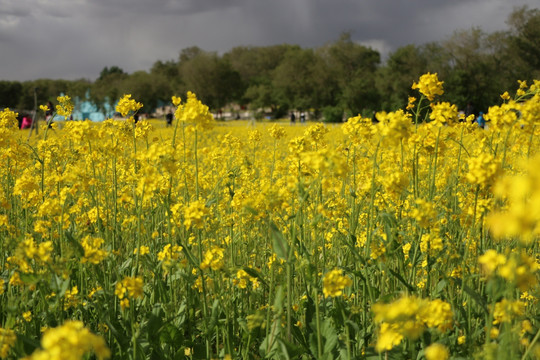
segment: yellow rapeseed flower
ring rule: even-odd
[[[404,337],[415,341],[423,332],[427,328],[436,328],[440,331],[445,331],[451,328],[453,323],[453,317],[450,304],[438,299],[432,301],[412,296],[405,296],[393,302],[388,304],[375,303],[372,307],[375,323],[379,324],[379,334],[376,346],[377,351],[389,350],[394,346],[399,344]]]
[[[172,102],[174,106],[179,106],[181,103],[181,98],[177,96],[172,96]]]
[[[192,202],[185,208],[184,213],[184,224],[187,228],[192,227],[201,228],[203,223],[203,219],[209,212],[204,203],[204,202],[197,200]]]
[[[425,354],[426,360],[446,360],[448,359],[450,355],[449,351],[447,347],[443,345],[438,343],[434,343],[429,346],[425,349]]]
[[[119,101],[116,107],[116,111],[120,113],[123,117],[127,116],[130,112],[135,112],[142,108],[143,104],[138,102],[133,99],[131,99],[131,94],[125,94]]]
[[[343,274],[343,270],[339,269],[334,269],[329,272],[324,276],[323,281],[323,290],[324,296],[329,297],[337,297],[343,295],[343,290],[347,287],[352,286],[352,280],[347,276]]]
[[[399,325],[386,323],[382,323],[378,332],[377,341],[375,348],[378,352],[389,351],[394,347],[400,344],[404,337],[399,328]]]
[[[285,129],[284,127],[277,124],[273,124],[268,131],[269,131],[270,136],[276,140],[278,140],[282,138],[286,135]]]
[[[130,302],[128,296],[131,298],[142,298],[144,294],[143,291],[143,279],[138,276],[136,277],[126,277],[121,281],[117,282],[115,288],[115,294],[120,301],[121,308],[129,307]]]
[[[510,301],[506,299],[502,299],[502,300],[496,303],[493,310],[494,325],[504,322],[510,322],[515,319],[520,317],[524,314],[525,308],[525,303],[520,301]]]
[[[87,262],[96,265],[98,264],[106,258],[108,254],[105,250],[101,249],[101,247],[104,243],[104,240],[100,238],[95,238],[87,234],[82,240],[81,244],[84,250],[84,256],[82,260],[82,264]]]
[[[139,247],[141,248],[135,248],[133,252],[133,253],[135,256],[138,252],[139,254],[140,255],[145,255],[149,254],[150,250],[148,246],[143,245]]]
[[[93,352],[99,360],[109,358],[111,354],[103,338],[90,332],[81,321],[67,321],[61,326],[55,328],[51,328],[46,330],[41,341],[41,349],[39,349],[23,360],[39,360],[44,359],[67,360],[80,360],[84,358],[85,354]]]
[[[198,100],[194,92],[188,91],[187,96],[187,100],[184,104],[180,104],[179,98],[173,99],[173,103],[176,102],[179,104],[177,109],[175,112],[175,118],[181,122],[194,124],[197,130],[202,130],[211,129],[215,125],[215,121],[208,107]]]
[[[492,155],[488,153],[482,152],[473,157],[468,160],[468,166],[469,170],[466,175],[466,179],[472,184],[479,185],[483,187],[487,187],[493,183],[500,172],[500,167],[499,162]]]
[[[442,81],[439,81],[437,73],[432,74],[428,72],[428,73],[421,76],[418,83],[414,82],[411,89],[418,89],[420,93],[422,93],[428,100],[433,101],[436,95],[442,95],[444,92],[442,87],[443,83]]]
[[[481,265],[482,269],[487,276],[491,276],[495,271],[498,267],[506,263],[506,258],[504,255],[497,253],[497,250],[489,249],[482,255],[478,259],[478,263]]]
[[[225,250],[217,246],[213,246],[213,247],[205,252],[203,259],[200,266],[202,270],[208,269],[209,268],[215,271],[221,269],[224,265],[224,254]]]
[[[74,106],[69,96],[65,95],[66,96],[61,96],[57,97],[57,101],[60,103],[56,106],[56,111],[58,115],[63,116],[68,119],[72,113],[74,109]]]
[[[9,329],[5,329],[0,327],[0,358],[4,359],[8,357],[9,353],[9,351],[14,344],[15,344],[17,337],[13,331]]]
[[[431,112],[429,117],[432,121],[432,123],[438,126],[441,126],[445,124],[451,124],[455,122],[458,118],[458,111],[456,105],[445,102],[441,102],[443,103],[438,103],[432,106]]]

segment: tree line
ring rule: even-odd
[[[215,112],[233,103],[252,109],[269,109],[274,117],[284,117],[291,109],[308,110],[329,120],[360,114],[370,116],[373,111],[385,110],[389,111],[405,107],[409,96],[414,96],[411,86],[422,73],[437,72],[440,80],[444,81],[445,93],[441,99],[455,104],[462,108],[471,103],[477,111],[486,111],[488,106],[498,103],[502,92],[515,90],[518,86],[517,80],[531,81],[540,77],[540,10],[523,7],[514,10],[507,20],[508,30],[488,33],[478,28],[457,31],[446,40],[419,45],[409,45],[398,48],[382,64],[380,52],[354,42],[349,33],[343,33],[338,40],[317,48],[308,48],[287,44],[261,47],[247,46],[236,47],[221,55],[194,47],[182,49],[177,60],[156,61],[149,71],[139,71],[129,74],[117,66],[105,67],[95,81],[83,79],[74,81],[45,79],[21,82],[13,81],[0,81],[0,108],[34,109],[34,90],[39,105],[55,99],[60,93],[89,100],[97,104],[113,103],[126,92],[145,105],[142,111],[151,113],[158,107],[169,104],[172,94],[184,94],[190,89]]]

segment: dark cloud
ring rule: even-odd
[[[113,16],[145,16],[149,17],[160,16],[184,16],[207,12],[213,12],[232,7],[241,5],[244,1],[240,0],[203,1],[197,0],[107,0],[95,0],[86,4],[96,15],[108,17]]]
[[[350,32],[354,41],[376,48],[384,55],[400,46],[444,40],[458,29],[466,29],[476,26],[490,32],[507,28],[504,22],[515,6],[528,5],[533,8],[538,0],[437,0],[259,0],[0,0],[0,79],[24,80],[44,77],[73,79],[82,77],[95,79],[103,67],[116,65],[129,72],[149,69],[155,61],[176,59],[181,49],[192,46],[222,53],[240,45],[263,46],[286,43],[297,44],[306,47],[316,47],[335,40],[345,31]]]

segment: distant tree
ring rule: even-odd
[[[421,48],[414,45],[408,45],[399,48],[390,55],[385,65],[378,70],[377,77],[377,85],[381,98],[381,108],[388,111],[404,107],[407,103],[408,97],[414,94],[411,88],[413,82],[418,80],[419,76],[427,72],[428,60]]]
[[[185,56],[181,56],[181,60],[179,66],[179,73],[186,91],[192,91],[196,93],[199,99],[213,109],[218,109],[224,106],[231,101],[239,99],[244,91],[240,76],[232,67],[230,63],[225,59],[220,58],[216,53],[197,50],[190,48],[188,52],[189,56],[182,52]]]
[[[274,110],[280,107],[279,106],[274,89],[270,78],[265,81],[261,80],[259,83],[251,84],[246,90],[243,97],[246,103],[249,103],[252,109],[270,108]]]
[[[494,52],[490,47],[490,43],[486,34],[478,28],[457,31],[442,45],[447,53],[450,66],[449,71],[441,77],[445,82],[445,98],[463,108],[470,102],[479,111],[486,111],[489,106],[500,101],[499,96],[503,91],[498,81],[493,81],[505,71],[496,67]]]
[[[150,71],[151,74],[158,75],[163,75],[168,77],[172,79],[172,78],[176,78],[179,76],[178,67],[178,63],[174,61],[170,60],[165,62],[160,60],[157,60],[153,65]]]
[[[333,87],[332,100],[333,105],[338,105],[345,110],[346,109],[350,115],[355,115],[359,113],[364,109],[373,109],[379,107],[379,95],[375,86],[375,76],[376,70],[380,62],[380,55],[377,51],[358,44],[352,41],[350,33],[344,32],[337,41],[320,48],[317,52],[323,59],[327,65],[330,73],[337,86]]]
[[[274,98],[276,99],[278,105],[285,108],[306,109],[312,108],[319,109],[328,105],[335,105],[335,100],[332,95],[335,93],[335,82],[331,75],[327,64],[310,49],[295,48],[288,50],[282,61],[273,73],[272,85],[275,92]]]
[[[513,47],[521,59],[527,63],[531,68],[531,75],[535,77],[540,75],[540,9],[529,9],[526,5],[515,10],[509,17],[507,22],[511,28],[511,40]]]
[[[45,104],[47,98],[42,95],[47,92],[47,89],[41,89],[37,88],[37,85],[35,81],[26,81],[22,83],[22,87],[18,102],[17,108],[23,110],[34,110],[34,92],[36,88],[36,91],[38,104]]]
[[[185,48],[181,50],[179,57],[179,63],[183,63],[189,61],[202,54],[205,53],[202,49],[196,46],[190,46],[192,47]]]
[[[156,80],[163,84],[164,90],[168,93],[168,97],[180,93],[182,81],[179,72],[179,63],[171,60],[165,62],[158,60],[153,65],[149,73],[156,78]]]
[[[106,67],[104,67],[100,73],[98,80],[103,80],[112,75],[127,75],[122,69],[117,66],[111,66],[110,68]]]
[[[143,104],[143,108],[138,112],[147,113],[153,113],[159,105],[169,101],[171,96],[169,87],[164,77],[155,76],[145,71],[137,71],[127,77],[123,80],[119,89],[121,90],[122,94],[131,94],[133,99]]]
[[[19,104],[19,100],[21,96],[23,88],[22,84],[20,82],[12,81],[0,81],[0,109],[4,109],[4,108],[8,107],[12,109],[16,108]]]
[[[275,108],[277,101],[274,97],[274,90],[272,86],[273,71],[281,62],[286,52],[291,49],[300,48],[297,46],[285,44],[263,47],[237,47],[228,52],[223,55],[224,60],[228,61],[232,67],[239,75],[244,88],[243,95],[239,100],[240,103],[245,104],[250,103],[253,108],[263,108],[268,107]]]
[[[229,62],[234,70],[238,72],[242,80],[249,85],[256,84],[263,79],[267,79],[271,76],[271,72],[280,64],[285,54],[292,49],[298,49],[299,47],[295,45],[282,44],[284,45],[278,45],[263,47],[235,47],[222,56]]]
[[[90,93],[90,98],[103,112],[105,109],[104,104],[107,103],[112,107],[123,94],[123,82],[127,79],[128,75],[122,71],[116,71],[110,72],[106,67],[107,71],[102,71],[102,75],[92,85]]]
[[[69,92],[72,88],[71,86],[73,82],[66,80],[39,79],[37,80],[22,82],[22,88],[19,100],[18,108],[23,109],[27,109],[29,110],[34,108],[34,89],[36,89],[37,99],[38,105],[45,104],[49,101],[56,102],[56,98],[62,94],[67,94],[72,96]]]

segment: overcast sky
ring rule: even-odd
[[[149,70],[156,60],[176,60],[180,51],[186,47],[198,46],[204,50],[222,53],[240,45],[263,46],[287,43],[310,47],[317,47],[338,39],[342,32],[349,31],[354,41],[371,47],[386,55],[401,46],[444,40],[456,29],[469,29],[475,25],[487,32],[507,29],[506,19],[516,6],[527,5],[531,8],[540,7],[537,0],[0,0],[0,80],[30,80],[39,78],[66,79],[86,78],[94,81],[105,66],[117,66],[130,73],[139,70]]]

